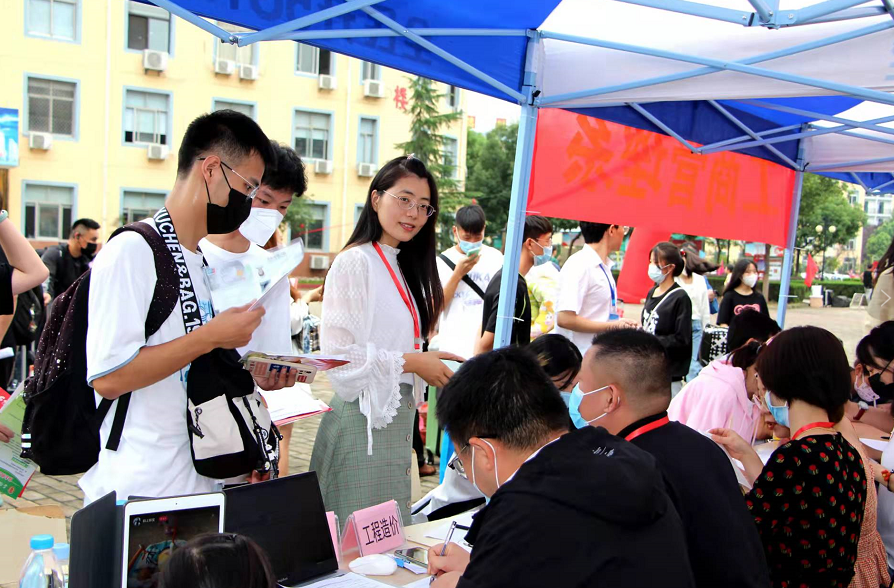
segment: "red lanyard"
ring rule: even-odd
[[[814,422],[806,425],[798,429],[791,438],[796,440],[800,434],[804,432],[813,428],[833,428],[835,423],[831,422]]]
[[[408,287],[405,289],[397,278],[396,274],[390,264],[387,260],[381,248],[377,242],[373,242],[373,246],[384,264],[388,270],[393,282],[399,293],[403,301],[409,310],[413,321],[414,333],[414,345],[416,350],[421,350],[421,339],[419,318],[415,308],[408,295]]]
[[[625,440],[630,441],[646,433],[659,428],[669,423],[669,417],[665,415],[665,417],[647,424],[633,431],[625,437]]]

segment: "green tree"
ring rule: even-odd
[[[822,252],[824,239],[826,247],[845,243],[856,236],[859,229],[865,221],[865,213],[849,203],[844,189],[839,181],[829,178],[812,174],[805,174],[802,191],[796,238],[796,247],[816,254]],[[818,234],[815,228],[819,225],[825,227],[822,234]],[[796,276],[800,269],[800,254],[796,268]],[[836,230],[833,234],[827,229],[834,225]]]
[[[312,208],[308,201],[313,199],[314,195],[306,195],[300,198],[293,198],[292,202],[284,216],[283,222],[287,224],[290,228],[293,239],[300,237],[306,240],[306,234],[309,229],[316,228],[311,226],[315,220],[312,214]]]
[[[863,256],[864,262],[868,263],[873,261],[877,261],[884,255],[894,238],[894,220],[890,220],[877,227],[867,241],[865,250]]]
[[[409,78],[411,93],[409,114],[412,118],[410,126],[410,137],[408,141],[396,144],[396,148],[421,160],[436,179],[439,196],[439,247],[443,249],[449,247],[452,242],[450,231],[453,221],[453,213],[465,203],[466,197],[460,189],[456,176],[456,169],[462,162],[451,160],[451,154],[445,150],[446,137],[439,133],[443,127],[461,119],[463,113],[458,111],[442,113],[439,108],[439,104],[444,95],[437,92],[433,81],[424,77]]]

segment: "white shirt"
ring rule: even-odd
[[[561,269],[558,300],[555,312],[570,311],[585,319],[604,323],[609,320],[613,302],[613,291],[616,303],[617,289],[611,270],[613,263],[610,258],[606,264],[592,247],[585,245],[580,251],[570,256]],[[578,347],[583,355],[592,344],[593,333],[574,332],[557,326],[555,332],[564,335]]]
[[[698,274],[692,274],[692,283],[688,284],[683,281],[681,276],[676,277],[675,281],[690,297],[692,304],[692,320],[700,320],[703,326],[710,323],[710,307],[708,297],[708,292],[707,283],[704,277]]]
[[[399,293],[387,268],[370,242],[344,250],[334,260],[326,278],[320,336],[321,352],[326,355],[345,355],[351,363],[327,372],[335,393],[348,402],[359,401],[359,409],[368,419],[368,453],[372,451],[372,428],[382,429],[392,422],[400,405],[400,383],[414,384],[414,374],[403,374],[404,354],[414,352],[414,327],[410,312]],[[397,260],[398,249],[379,244],[386,258],[404,288]],[[417,402],[422,390],[416,388]],[[406,293],[414,304],[412,294]]]
[[[438,340],[438,350],[454,353],[466,359],[474,356],[474,346],[482,324],[483,300],[468,284],[461,280],[458,285],[452,299],[444,302],[446,307],[440,317]],[[483,244],[479,254],[480,259],[467,275],[482,291],[486,290],[492,278],[503,266],[503,254],[492,247]],[[438,274],[443,288],[453,274],[452,269],[439,257],[437,261]],[[442,253],[455,264],[459,263],[466,255],[453,247]]]
[[[236,350],[242,355],[250,351],[256,351],[271,354],[288,355],[292,353],[290,326],[290,307],[291,299],[288,279],[284,279],[274,287],[275,291],[270,294],[272,298],[269,302],[265,301],[266,312],[259,327],[255,331],[248,346]],[[240,253],[232,253],[215,245],[206,239],[201,239],[199,246],[209,266],[216,267],[229,262],[240,261],[251,265],[255,268],[262,267],[271,254],[252,242],[247,251]]]
[[[159,497],[214,491],[217,481],[198,475],[193,466],[185,416],[187,405],[186,391],[178,371],[152,385],[132,393],[118,451],[105,450],[118,402],[113,403],[100,429],[101,450],[98,461],[79,481],[87,504],[114,490],[120,500],[132,495]],[[157,333],[145,341],[145,324],[156,281],[154,257],[151,248],[139,234],[127,232],[109,241],[98,253],[92,269],[88,309],[89,324],[86,343],[88,383],[117,370],[133,360],[144,346],[161,345],[186,335],[179,302]],[[202,277],[202,256],[182,248],[199,304],[203,324],[211,318],[210,293]],[[143,221],[154,227],[154,221]],[[97,404],[102,400],[97,393]]]

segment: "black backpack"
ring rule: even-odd
[[[33,289],[18,294],[15,312],[8,331],[12,334],[15,345],[20,346],[29,345],[37,339],[43,325],[45,309],[42,294],[42,288],[39,286]]]
[[[86,341],[88,326],[88,300],[91,274],[89,270],[74,282],[70,288],[56,298],[38,345],[33,376],[26,381],[24,395],[26,406],[22,431],[22,457],[34,460],[45,475],[66,475],[87,472],[98,460],[100,445],[100,428],[114,400],[103,399],[97,408],[93,389],[87,383]],[[109,240],[126,231],[136,232],[146,240],[153,252],[157,279],[145,326],[146,339],[155,334],[174,310],[179,296],[177,273],[173,258],[162,237],[149,224],[138,222],[121,227],[113,233]],[[105,448],[117,451],[123,428],[131,392],[119,397],[111,433]]]

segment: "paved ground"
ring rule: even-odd
[[[787,326],[806,325],[816,325],[829,329],[842,339],[848,354],[852,359],[855,346],[863,334],[864,310],[832,308],[817,309],[797,306],[789,309]],[[83,494],[77,485],[78,476],[64,476],[52,477],[36,474],[22,498],[18,500],[6,500],[2,508],[53,504],[60,505],[69,521],[72,514],[82,506]],[[290,474],[307,471],[314,441],[321,417],[316,416],[295,423],[290,449]],[[333,393],[327,379],[322,375],[313,387],[315,394],[325,401],[329,401]],[[624,307],[627,317],[639,317],[642,306],[629,304]],[[437,476],[422,478],[423,494],[436,486]],[[775,314],[775,308],[771,307],[771,314]]]

